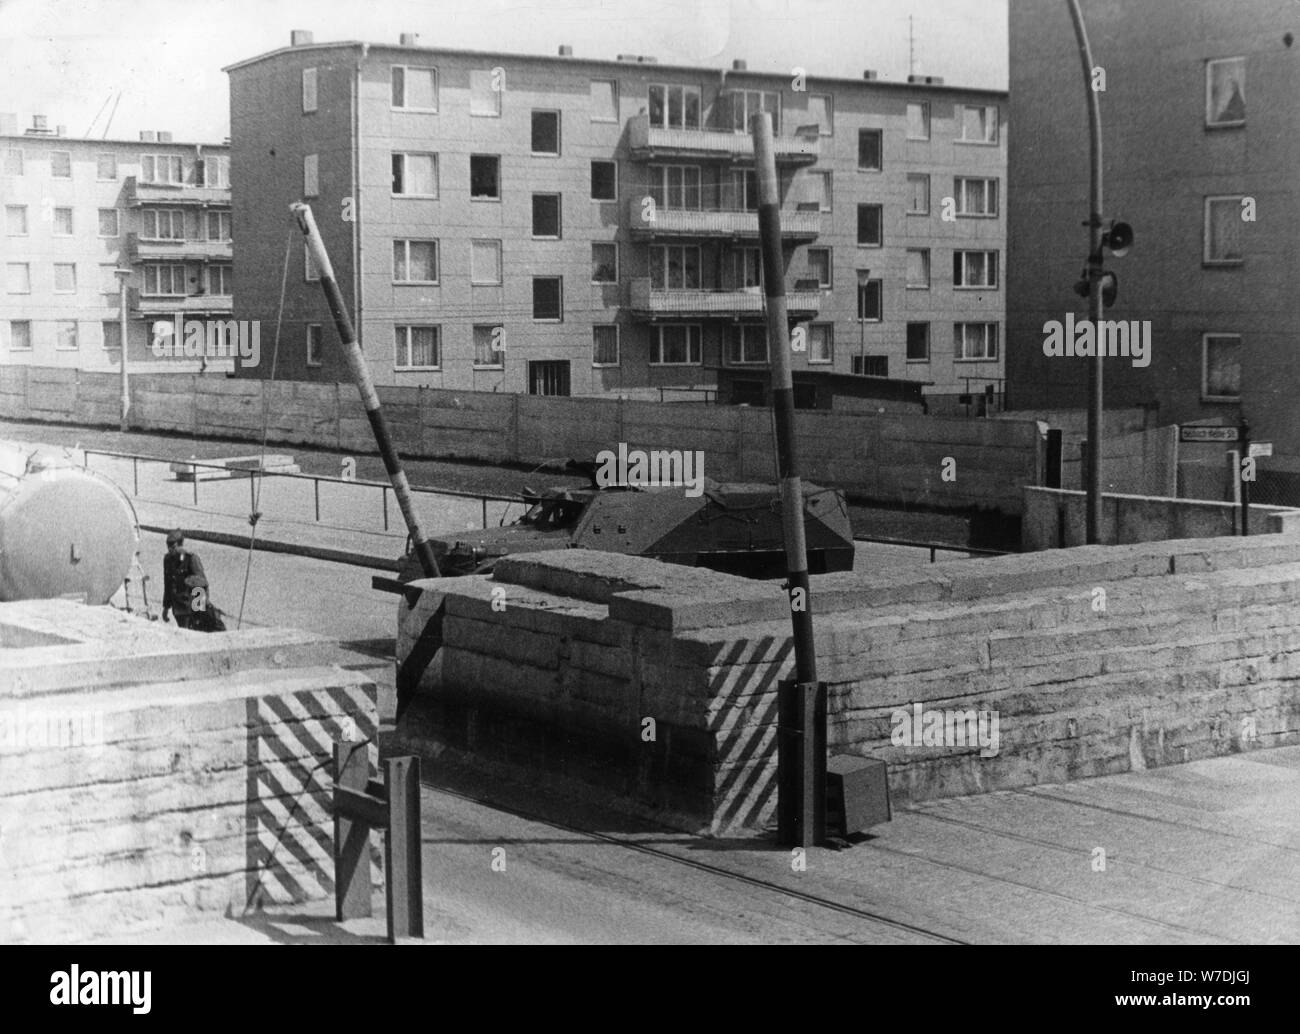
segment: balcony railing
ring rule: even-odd
[[[128,204],[135,206],[150,204],[181,205],[197,205],[207,207],[231,207],[231,191],[229,187],[213,187],[141,181],[138,177],[128,177],[125,185]]]
[[[682,129],[651,126],[648,113],[634,116],[629,122],[629,142],[632,155],[639,159],[661,156],[719,158],[735,161],[754,161],[754,149],[751,135],[726,129]],[[775,161],[782,164],[814,164],[819,157],[820,143],[819,126],[814,124],[798,127],[793,135],[777,135],[774,140]]]
[[[660,236],[721,237],[757,239],[759,234],[757,212],[714,209],[679,209],[647,204],[650,199],[633,197],[628,203],[628,224],[634,236],[648,238]],[[821,215],[819,210],[782,210],[780,216],[782,237],[798,240],[813,240],[820,234]]]
[[[765,310],[765,297],[761,288],[735,289],[652,289],[650,278],[634,278],[629,283],[629,308],[638,316],[652,318],[677,317],[714,317],[761,316]],[[787,310],[792,317],[808,318],[816,315],[820,308],[821,295],[819,291],[797,290],[787,292]]]
[[[232,241],[169,239],[157,239],[143,238],[137,233],[129,233],[128,238],[128,254],[130,262],[151,261],[219,261],[230,262],[232,258]]]
[[[140,316],[184,314],[188,315],[229,314],[233,311],[233,299],[231,295],[221,295],[205,294],[181,296],[165,296],[144,294],[139,288],[131,288],[128,297],[129,307]]]

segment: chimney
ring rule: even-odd
[[[161,131],[157,131],[157,140],[161,143],[171,143],[173,139],[173,135],[171,131]]]
[[[33,130],[42,133],[48,132],[47,119],[44,114],[33,115]]]
[[[141,130],[139,133],[140,140],[144,142],[157,142],[157,135],[156,131],[150,130]]]
[[[59,124],[61,125],[56,125],[55,135],[58,137],[66,137],[66,125]]]
[[[657,63],[657,58],[652,56],[637,55],[631,54],[619,54],[617,57],[618,62],[652,64]]]
[[[743,59],[733,59],[732,68],[735,71],[747,71],[747,62]]]
[[[908,82],[912,84],[941,85],[944,83],[944,78],[939,76],[919,75],[908,75]]]
[[[863,79],[867,81],[876,81],[878,78],[878,71],[869,69],[863,71]]]
[[[573,56],[573,49],[571,45],[564,44],[559,46],[558,53],[559,57],[569,57]]]
[[[303,30],[297,29],[291,31],[291,46],[295,47],[309,45],[313,43],[313,33],[308,30]]]
[[[9,112],[0,112],[0,135],[8,135],[12,136],[18,134],[17,125],[17,114]]]
[[[415,47],[419,46],[419,33],[400,33],[400,45],[407,47]]]

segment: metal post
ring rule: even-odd
[[[399,937],[423,938],[422,867],[422,846],[420,812],[419,758],[414,755],[387,759],[383,762],[388,800],[388,823],[385,832],[386,881],[385,888],[390,943],[395,943]]]
[[[481,500],[482,522],[482,528],[485,529],[488,527],[487,518],[487,498],[483,497]]]
[[[125,432],[129,431],[129,418],[130,400],[128,364],[127,282],[131,272],[130,268],[113,270],[119,281],[119,325],[121,341],[120,360],[120,431]]]
[[[1247,423],[1243,420],[1240,425],[1240,457],[1237,467],[1236,476],[1240,480],[1241,492],[1241,525],[1243,538],[1249,535],[1249,514],[1250,482],[1243,477],[1250,454],[1249,429]]]
[[[778,187],[770,114],[758,113],[749,120],[756,158],[756,176],[759,193],[758,218],[766,300],[766,317],[771,366],[772,409],[788,577],[786,587],[791,612],[796,674],[794,691],[804,698],[818,690],[804,522],[804,499],[797,461],[788,317],[785,293]],[[801,714],[810,719],[813,727],[802,722],[795,728],[779,720],[778,741],[797,737],[803,741],[802,751],[812,764],[798,766],[803,773],[803,788],[784,808],[778,800],[779,824],[778,837],[782,843],[809,846],[825,841],[825,721],[823,704],[819,726],[816,709],[801,708]],[[790,788],[778,779],[782,798],[790,794]],[[809,794],[814,805],[811,816],[806,812]],[[789,712],[788,708],[779,710],[779,718]],[[796,817],[789,803],[799,808]]]
[[[313,478],[314,497],[315,517],[316,522],[320,522],[319,486],[319,478]]]
[[[138,497],[138,456],[133,456],[133,495]]]
[[[197,509],[198,503],[198,487],[199,477],[198,472],[200,468],[196,465],[192,465],[191,469],[193,488],[193,504]]]
[[[372,915],[370,867],[368,846],[370,827],[335,807],[333,820],[334,832],[336,920],[353,919]],[[364,743],[337,741],[334,745],[334,786],[363,793],[367,788],[369,765],[368,749]]]
[[[386,532],[389,527],[389,523],[387,497],[387,486],[381,486],[381,492],[383,508],[383,527]]]
[[[306,240],[306,244],[320,277],[321,286],[336,326],[349,368],[357,387],[400,509],[405,519],[416,556],[426,577],[441,577],[432,548],[426,538],[414,509],[409,486],[393,443],[363,354],[337,284],[332,267],[315,223],[310,206],[296,202],[290,207]]]
[[[1103,305],[1101,296],[1102,264],[1102,146],[1099,96],[1092,86],[1093,60],[1078,0],[1067,0],[1082,62],[1089,121],[1090,170],[1088,279],[1089,285],[1089,317],[1097,334],[1103,317]],[[1096,351],[1089,368],[1087,435],[1090,443],[1085,474],[1086,502],[1086,544],[1099,544],[1101,536],[1102,509],[1103,375],[1103,350],[1099,341],[1095,341]]]

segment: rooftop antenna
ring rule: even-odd
[[[104,101],[89,125],[84,135],[84,138],[89,138],[95,124],[103,113],[109,102],[112,98],[111,90],[106,96]]]
[[[122,91],[118,91],[112,108],[109,113],[101,139],[106,139],[114,116],[122,95]]]
[[[909,76],[915,75],[915,68],[914,51],[913,16],[908,15],[909,29]]]

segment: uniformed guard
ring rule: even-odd
[[[185,540],[182,531],[176,528],[166,536],[167,550],[163,563],[164,594],[162,608],[162,619],[166,621],[170,610],[178,627],[192,629],[207,607],[207,580],[200,560],[194,553],[185,549]]]

